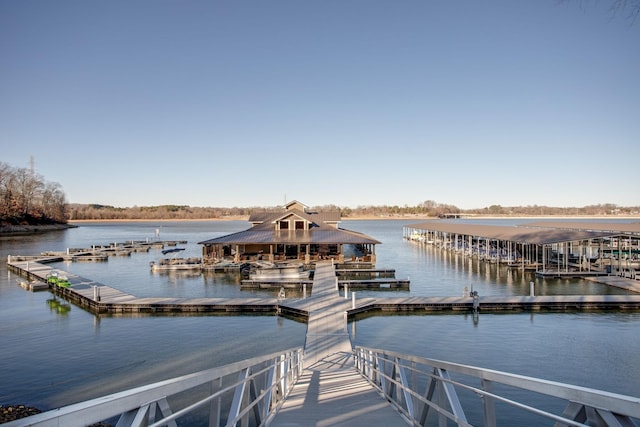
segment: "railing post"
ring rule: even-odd
[[[369,354],[370,360],[370,364],[369,364],[371,372],[370,376],[375,384],[377,384],[381,385],[381,383],[380,376],[378,371],[380,367],[380,365],[378,362],[378,355],[373,353],[373,351],[372,350]]]
[[[239,415],[241,411],[246,389],[247,383],[247,379],[250,374],[250,368],[246,368],[241,370],[238,376],[238,381],[241,383],[237,385],[235,389],[230,411],[229,412],[227,424],[228,426],[230,420],[235,420]]]
[[[280,384],[282,396],[285,396],[288,389],[288,375],[286,361],[286,356],[280,356],[279,370]]]
[[[484,421],[484,425],[488,427],[495,427],[496,425],[495,403],[495,399],[487,394],[481,396],[482,400],[483,407]],[[489,393],[493,393],[493,384],[490,380],[482,379],[481,382],[482,388],[485,392]]]
[[[398,376],[400,381],[402,394],[398,393],[398,400],[401,401],[400,396],[402,395],[405,401],[405,405],[408,413],[412,419],[415,419],[415,414],[413,402],[413,398],[410,392],[411,386],[406,375],[405,369],[401,364],[401,360],[396,357],[395,362],[397,366],[397,370]]]
[[[210,404],[209,421],[209,427],[220,427],[221,411],[221,396],[216,399],[212,399]],[[221,389],[222,385],[222,378],[217,378],[219,379],[214,379],[211,383],[211,396],[217,392]]]
[[[462,420],[466,422],[466,418],[465,414],[454,387],[450,380],[450,376],[446,369],[436,368],[438,373],[438,378],[440,382],[441,395],[439,396],[446,398],[451,408],[452,413],[457,417]]]

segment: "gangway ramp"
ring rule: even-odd
[[[354,363],[350,338],[347,329],[347,311],[351,306],[349,301],[340,297],[334,265],[329,262],[317,263],[313,281],[312,295],[304,300],[304,306],[298,307],[308,312],[307,334],[304,349],[304,369],[290,393],[267,425],[275,427],[310,426],[351,426],[356,425],[383,426],[411,424],[357,371]]]
[[[326,357],[305,369],[273,419],[268,425],[272,427],[314,426],[318,427],[329,426],[352,426],[361,425],[372,426],[385,426],[410,425],[392,405],[382,397],[374,387],[355,369],[351,354],[345,353],[335,353]]]

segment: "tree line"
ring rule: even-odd
[[[215,207],[195,207],[184,205],[137,206],[124,208],[107,205],[96,204],[68,204],[68,216],[69,220],[150,220],[162,219],[177,220],[200,219],[218,219],[242,217],[249,216],[251,212],[258,208],[247,208],[235,207],[231,208]]]
[[[45,181],[44,177],[27,168],[16,168],[4,162],[0,162],[0,221],[9,224],[34,223],[63,223],[67,221],[66,200],[65,194],[58,183]]]
[[[282,206],[266,207],[197,207],[182,205],[137,206],[124,208],[98,204],[67,204],[65,194],[59,183],[49,182],[31,169],[14,167],[0,161],[0,222],[7,224],[23,224],[65,223],[69,220],[156,220],[161,219],[176,220],[246,218],[254,211],[280,211]],[[314,206],[310,209],[321,211],[339,211],[343,218],[369,217],[374,218],[419,216],[424,217],[445,217],[451,214],[467,214],[501,216],[595,216],[636,215],[640,214],[640,207],[621,207],[611,203],[576,207],[555,207],[540,205],[505,207],[497,205],[476,209],[460,209],[454,205],[441,203],[431,200],[427,200],[415,206],[384,205],[380,206],[365,205],[352,208],[333,205]]]
[[[490,216],[611,216],[624,215],[640,215],[640,207],[620,207],[614,204],[600,204],[581,207],[557,207],[536,205],[509,207],[503,207],[499,205],[493,205],[483,208],[462,210],[453,205],[439,203],[429,200],[414,206],[391,206],[387,205],[377,206],[360,206],[353,208],[331,205],[315,206],[310,210],[321,211],[339,211],[343,219],[363,217],[380,218],[407,217],[445,217],[451,214],[483,215]],[[138,206],[123,208],[97,204],[72,204],[68,206],[69,220],[148,220],[165,219],[176,220],[199,219],[219,219],[248,217],[253,211],[281,211],[282,206],[268,207],[195,207],[183,205],[167,205],[140,207]]]

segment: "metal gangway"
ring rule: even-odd
[[[331,397],[335,406],[342,408],[345,422],[332,422],[336,414],[328,414],[326,419],[312,423],[279,423],[279,411],[293,395],[303,372],[302,348],[293,349],[190,374],[60,408],[4,424],[8,427],[25,426],[86,426],[105,421],[115,426],[177,426],[181,425],[232,426],[257,426],[296,425],[304,426],[359,425],[364,419],[369,426],[383,425],[444,426],[552,425],[557,426],[637,426],[640,418],[640,398],[480,368],[368,348],[356,347],[352,355],[354,363],[347,374],[365,379],[379,398],[368,400],[368,409],[373,415],[379,411],[382,400],[398,414],[393,425],[384,417],[371,420],[367,412],[354,409],[352,402],[360,397],[356,389],[341,390],[334,384]],[[310,387],[301,394],[311,395],[314,391]],[[312,396],[318,401],[323,396]]]

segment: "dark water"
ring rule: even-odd
[[[291,320],[269,316],[123,317],[94,316],[45,292],[31,293],[21,289],[3,262],[0,268],[0,404],[24,403],[47,409],[257,355],[303,345],[306,325]],[[481,314],[478,322],[465,315],[377,316],[360,320],[350,325],[354,343],[587,386],[630,395],[640,396],[640,313],[523,313],[495,315]],[[379,268],[396,268],[398,278],[411,278],[411,291],[357,292],[361,295],[381,297],[403,295],[436,296],[460,295],[466,285],[484,295],[528,295],[530,281],[535,281],[537,295],[625,293],[619,290],[581,280],[537,279],[533,275],[480,263],[402,240],[402,225],[417,221],[379,221],[344,221],[340,226],[370,235],[384,243],[376,248]],[[187,240],[183,256],[200,256],[200,246],[196,242],[248,228],[247,221],[221,222],[153,222],[89,224],[74,229],[35,236],[0,239],[0,256],[29,255],[45,251],[154,238],[157,229],[162,240]],[[59,263],[56,267],[93,279],[138,296],[217,297],[272,295],[269,291],[240,292],[238,280],[233,275],[151,274],[148,263],[162,256],[158,249],[145,253],[134,253],[127,257],[111,257],[107,263]]]

